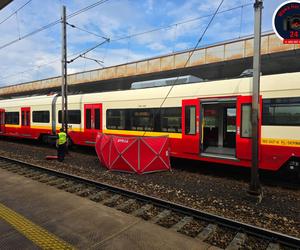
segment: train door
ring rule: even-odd
[[[219,98],[217,99],[202,99],[201,102],[201,155],[205,157],[209,156],[225,158],[229,158],[231,159],[236,157],[236,98]]]
[[[102,111],[102,104],[85,104],[84,107],[84,113],[85,123],[84,127],[85,135],[85,143],[88,144],[94,144],[98,132],[102,132],[102,117],[101,119]]]
[[[5,132],[5,111],[4,109],[0,109],[0,134],[6,133]]]
[[[239,96],[237,102],[237,133],[236,137],[237,151],[237,158],[243,160],[251,160],[252,156],[252,132],[251,115],[252,101],[252,97],[250,96]],[[259,137],[260,139],[261,118],[260,116],[259,121]],[[260,107],[262,107],[262,97],[260,97]]]
[[[199,108],[200,104],[199,103],[199,99],[191,99],[189,100],[182,100],[182,148],[183,152],[193,154],[199,154],[199,120]]]
[[[31,121],[30,116],[30,107],[24,107],[22,108],[21,109],[21,135],[26,136],[30,136],[30,125]]]

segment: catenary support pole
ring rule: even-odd
[[[252,156],[251,179],[249,189],[249,194],[256,196],[261,200],[262,195],[262,191],[259,178],[259,149],[260,141],[259,131],[260,107],[260,83],[261,61],[261,21],[263,4],[263,0],[256,0],[254,6],[255,15],[254,40],[254,45],[253,68],[253,75],[252,112]]]
[[[66,7],[62,5],[62,61],[61,59],[62,67],[62,84],[61,88],[62,104],[62,126],[65,130],[66,134],[68,131],[68,114],[67,89],[67,53],[66,34]]]

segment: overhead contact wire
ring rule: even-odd
[[[177,77],[175,81],[172,84],[172,85],[163,101],[160,106],[160,108],[162,107],[169,95],[179,78],[182,72],[182,69],[184,69],[186,67],[195,51],[198,47],[203,38],[211,24],[218,12],[224,1],[225,0],[221,0],[221,1],[218,7],[215,12],[211,18],[209,22],[195,46],[189,55],[189,56],[183,67],[180,72],[179,72]]]
[[[111,41],[112,42],[118,41],[121,40],[143,35],[161,30],[174,27],[174,26],[178,26],[184,24],[196,21],[202,19],[210,17],[215,16],[215,13],[214,13],[206,15],[202,16],[201,16],[191,19],[189,19],[179,22],[164,26],[149,30],[121,37],[112,38]],[[252,5],[253,5],[252,3],[248,3],[248,4],[241,5],[231,8],[219,12],[216,14],[221,14],[235,10],[240,8],[245,7]]]
[[[16,10],[3,20],[0,22],[0,25],[7,21],[9,19],[13,16],[18,12],[32,1],[33,0],[30,0],[28,1],[23,5]]]
[[[188,19],[180,22],[157,28],[125,36],[110,39],[110,42],[113,42],[125,39],[128,39],[136,36],[140,36],[146,34],[172,27],[195,21],[205,18],[228,12],[241,8],[243,8],[252,5],[252,3],[247,3],[249,4],[245,4],[224,10],[220,11],[220,12],[197,17],[192,19]],[[28,34],[5,45],[1,46],[0,45],[0,49],[1,49],[10,45],[29,36],[33,35],[41,31],[51,27],[61,22],[61,20],[59,19],[49,24],[44,26],[39,29]],[[106,2],[110,0],[103,0],[98,2],[80,10],[73,13],[67,16],[67,18],[71,18],[83,12],[83,10],[86,11],[90,9]],[[104,39],[108,39],[108,38],[77,26],[72,24],[66,23],[71,27],[83,31],[90,34]],[[18,74],[23,73],[29,72],[31,69],[24,71],[18,73],[14,75],[11,75],[0,78],[0,79],[4,79],[15,76]],[[40,65],[35,67],[35,68],[39,68],[53,63],[61,60],[59,59],[52,62]],[[86,49],[79,52],[72,54],[73,56],[83,54],[86,50]],[[97,44],[97,45],[92,47],[92,48],[97,47],[101,45]],[[84,57],[82,56],[77,56],[80,57]]]
[[[58,24],[61,22],[61,18],[57,20],[52,22],[42,27],[16,39],[9,42],[1,46],[0,45],[0,50],[9,46],[19,41],[29,37],[38,33],[49,28]],[[78,15],[88,10],[106,2],[110,0],[101,0],[103,1],[99,1],[80,10],[73,13],[67,16],[67,19]]]

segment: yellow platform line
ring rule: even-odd
[[[37,225],[33,223],[21,215],[0,203],[0,217],[12,226],[18,231],[35,244],[43,249],[53,249],[57,250],[66,249],[75,249],[74,247],[50,233],[44,229]]]

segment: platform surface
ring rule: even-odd
[[[47,244],[56,244],[55,241],[60,241],[62,245],[74,247],[76,249],[129,249],[133,250],[138,249],[182,249],[216,249],[207,244],[181,234],[172,231],[119,211],[89,200],[16,174],[0,169],[0,249],[40,249],[37,244],[37,240],[48,240]],[[28,230],[24,224],[27,222],[32,224],[27,232],[32,233],[31,227],[37,230],[30,238],[23,230]],[[52,248],[51,245],[49,249],[68,249],[63,247]],[[40,234],[44,233],[45,237]]]

